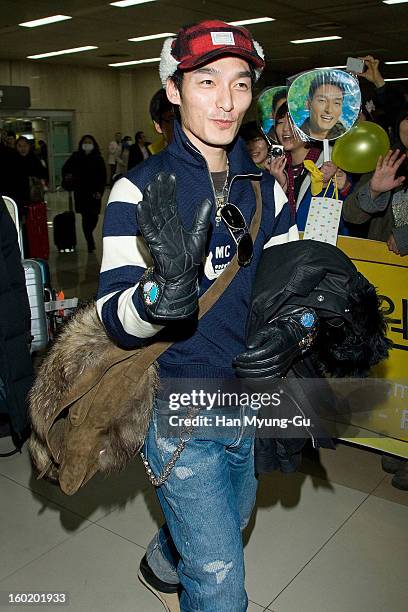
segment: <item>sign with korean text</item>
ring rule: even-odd
[[[363,418],[356,426],[361,430],[352,432],[345,439],[408,458],[408,256],[404,257],[398,256],[389,251],[385,243],[355,238],[339,236],[337,246],[351,258],[358,269],[376,288],[381,297],[382,306],[389,321],[388,336],[394,343],[388,359],[372,370],[372,378],[387,380],[389,384],[389,391],[383,404],[378,405]],[[364,438],[364,430],[370,433],[370,437]],[[375,437],[374,432],[379,436]]]

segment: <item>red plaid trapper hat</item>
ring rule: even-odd
[[[245,27],[232,26],[224,22],[216,20],[207,20],[197,24],[181,28],[175,37],[166,39],[162,51],[159,71],[163,87],[168,79],[177,69],[186,70],[205,64],[223,55],[230,55],[243,57],[254,69],[258,79],[265,65],[262,48],[252,37],[249,31]]]

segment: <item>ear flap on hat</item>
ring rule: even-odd
[[[262,59],[263,60],[265,60],[264,52],[262,46],[255,40],[253,40],[253,44],[255,49],[257,53]],[[263,72],[263,68],[256,68],[255,70],[256,80],[258,80]]]
[[[159,71],[160,77],[163,87],[166,87],[166,83],[168,78],[174,74],[177,69],[179,63],[173,56],[171,52],[172,44],[175,39],[174,37],[169,37],[164,42],[161,54],[161,58],[159,67]]]

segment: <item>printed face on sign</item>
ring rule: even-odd
[[[344,96],[342,88],[334,84],[322,84],[313,93],[311,98],[308,98],[306,105],[310,112],[309,123],[309,134],[312,138],[321,139],[327,138],[331,130],[336,126],[338,131],[345,132],[345,126],[339,121],[342,111]]]
[[[358,118],[361,102],[361,95],[357,78],[341,70],[313,70],[300,75],[293,80],[288,92],[288,110],[295,129],[302,140],[333,140],[343,135],[351,128]]]

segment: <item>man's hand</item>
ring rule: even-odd
[[[261,328],[249,342],[247,351],[237,356],[233,361],[237,376],[241,378],[268,379],[285,376],[295,359],[307,351],[316,336],[318,327],[318,317],[313,309],[302,307],[287,307],[287,311],[277,316]]]
[[[374,58],[370,55],[358,58],[359,59],[364,60],[367,70],[364,72],[358,75],[364,78],[374,84],[376,88],[382,87],[385,83],[384,79],[381,74],[379,70],[379,60]]]
[[[392,252],[393,252],[397,255],[400,255],[400,252],[397,246],[397,244],[395,238],[393,234],[391,234],[388,239],[387,242],[388,249]]]
[[[380,156],[377,163],[375,172],[370,181],[369,185],[372,198],[374,199],[381,194],[399,187],[404,182],[405,178],[404,176],[395,178],[396,172],[406,158],[405,154],[400,154],[399,148],[395,151],[390,150],[384,157]]]
[[[285,169],[287,163],[287,159],[285,155],[282,155],[277,157],[272,157],[268,163],[265,163],[265,169],[269,171],[272,176],[276,179],[282,188],[285,192],[287,191],[288,181],[287,175]]]
[[[198,310],[198,269],[203,260],[212,207],[212,203],[207,198],[198,206],[194,221],[190,232],[185,229],[179,215],[176,200],[176,180],[173,174],[160,173],[146,187],[143,193],[143,199],[137,206],[137,219],[140,230],[149,248],[155,266],[144,274],[139,284],[139,289],[147,311],[153,319],[170,321],[191,318]]]

